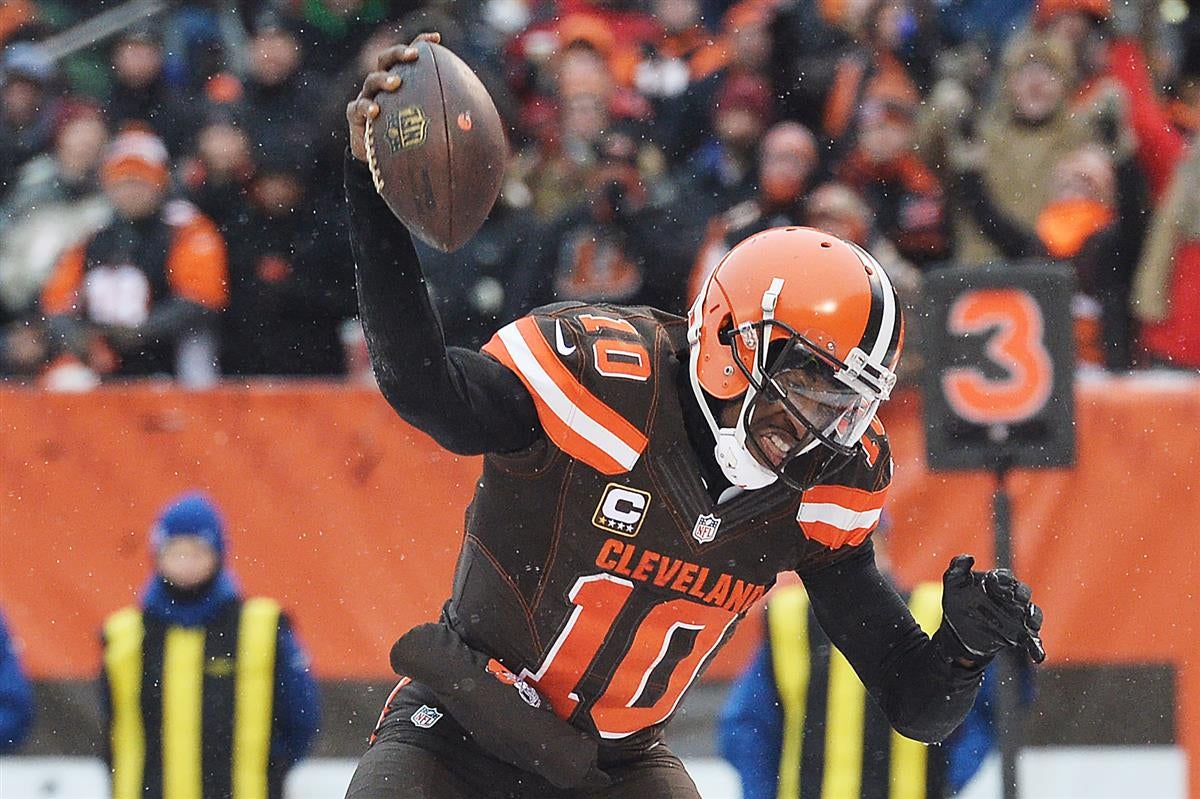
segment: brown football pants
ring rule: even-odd
[[[613,784],[597,790],[559,790],[539,776],[522,771],[487,754],[449,717],[426,704],[435,700],[415,685],[392,696],[371,745],[360,761],[347,792],[346,799],[659,799],[701,799],[696,787],[677,756],[661,743],[611,763],[600,763]]]

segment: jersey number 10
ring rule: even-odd
[[[635,630],[602,694],[593,702],[590,713],[600,736],[609,740],[622,738],[666,720],[674,711],[681,698],[735,620],[737,615],[719,607],[700,604],[679,598],[654,605]],[[521,676],[533,682],[549,699],[553,710],[563,719],[569,718],[583,699],[575,691],[604,646],[619,645],[630,638],[614,628],[635,586],[632,582],[613,575],[597,574],[578,578],[568,595],[575,608],[536,673],[524,672]]]
[[[604,376],[645,382],[651,374],[650,355],[632,324],[626,320],[601,315],[581,314],[578,318],[587,333],[597,334],[606,331],[629,334],[629,339],[618,337],[598,337],[593,344],[593,364],[598,373]]]

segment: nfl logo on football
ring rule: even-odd
[[[721,523],[721,519],[711,514],[705,514],[698,517],[692,532],[693,537],[701,544],[705,544],[714,540]]]
[[[415,711],[411,717],[412,723],[416,726],[423,729],[428,729],[435,725],[444,715],[437,709],[427,705],[423,705]]]

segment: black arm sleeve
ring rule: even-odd
[[[1044,257],[1046,253],[1044,246],[1034,231],[1025,229],[996,206],[990,197],[981,173],[969,170],[958,176],[957,197],[972,219],[992,243],[1008,258],[1023,258]]]
[[[1145,238],[1153,205],[1150,199],[1145,176],[1135,157],[1131,155],[1115,164],[1118,236],[1114,269],[1114,276],[1118,284],[1125,287],[1130,286],[1140,258],[1142,246]]]
[[[918,626],[901,598],[877,568],[872,545],[868,542],[847,558],[801,575],[817,618],[829,638],[845,656],[897,732],[913,739],[929,743],[941,741],[957,728],[972,707],[986,662],[969,669],[953,661],[956,649],[943,639],[947,633],[942,628],[930,639]]]
[[[374,190],[368,169],[346,153],[345,190],[350,212],[352,248],[355,262],[359,311],[375,376],[385,398],[402,418],[432,436],[442,446],[455,453],[515,452],[532,445],[542,434],[532,397],[515,374],[491,357],[474,351],[445,347],[440,322],[430,301],[412,239]]]

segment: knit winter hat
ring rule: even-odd
[[[141,180],[161,188],[167,185],[169,178],[168,152],[162,141],[152,133],[138,129],[129,129],[120,133],[113,141],[102,165],[101,176],[104,183],[125,179]]]
[[[202,492],[188,492],[179,497],[166,507],[156,522],[151,535],[151,548],[156,552],[163,546],[169,537],[182,535],[192,535],[202,537],[223,559],[224,551],[224,524],[214,503]]]

